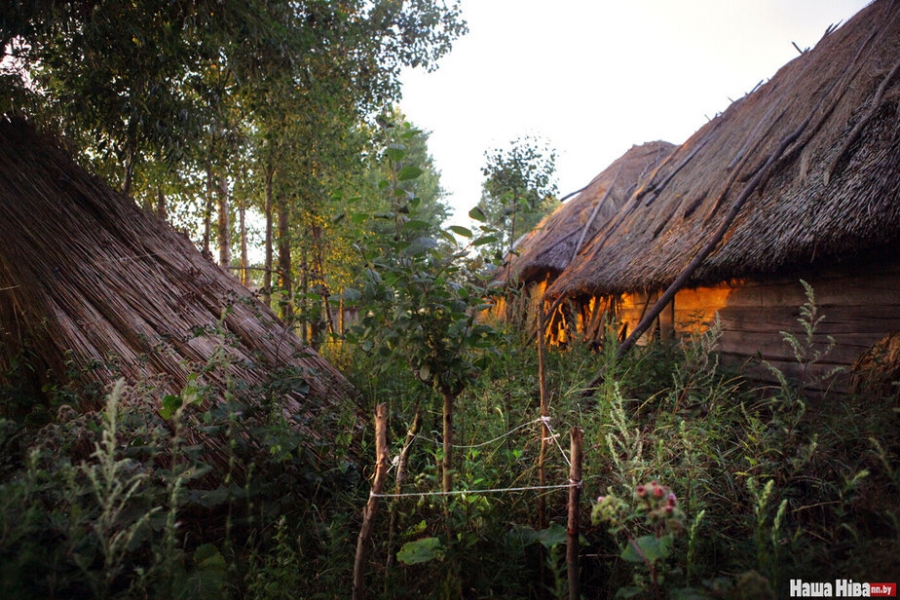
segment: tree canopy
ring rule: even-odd
[[[496,241],[483,245],[483,250],[496,256],[513,251],[517,237],[527,233],[547,214],[554,209],[557,186],[555,182],[555,168],[556,152],[545,142],[529,136],[524,136],[512,141],[507,149],[497,148],[485,152],[486,163],[482,170],[484,178],[482,196],[477,208],[483,218],[496,232]]]
[[[286,317],[294,311],[298,282],[306,294],[313,285],[325,285],[325,248],[341,245],[327,236],[342,231],[328,224],[345,209],[335,198],[356,198],[374,178],[370,157],[383,141],[373,115],[392,113],[391,105],[400,98],[399,72],[406,67],[433,69],[466,28],[457,0],[343,0],[174,2],[159,0],[58,2],[16,0],[0,17],[0,110],[5,115],[23,115],[58,132],[82,162],[145,206],[187,228],[207,254],[218,248],[221,266],[264,273],[259,283],[268,298],[276,291]],[[256,268],[247,264],[247,211],[264,219],[264,263]],[[419,198],[440,196],[435,169],[425,165],[427,173],[417,184]],[[420,150],[410,149],[422,161],[428,161],[422,136]],[[434,202],[435,219],[447,214],[441,203]],[[232,247],[241,251],[241,266],[232,263]]]

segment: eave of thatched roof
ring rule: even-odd
[[[573,258],[578,249],[588,243],[596,232],[601,229],[638,187],[640,180],[650,174],[676,147],[665,141],[655,141],[632,147],[597,176],[573,198],[560,206],[548,216],[517,245],[517,256],[512,256],[502,275],[507,281],[526,281],[549,274],[555,275],[564,270]]]
[[[850,259],[896,245],[900,239],[900,129],[897,125],[900,94],[900,8],[885,0],[878,0],[843,26],[826,34],[815,47],[784,66],[772,79],[735,103],[692,136],[632,196],[550,288],[548,294],[603,294],[664,288],[673,283],[718,232],[725,234],[686,283],[692,286],[790,271],[800,267]]]
[[[203,373],[202,385],[208,386],[211,402],[220,402],[236,382],[247,389],[268,384],[274,371],[288,370],[305,384],[279,394],[277,401],[287,420],[320,442],[339,432],[310,424],[336,411],[352,391],[347,381],[329,364],[308,347],[244,287],[199,252],[186,237],[74,164],[70,157],[23,122],[0,121],[0,384],[21,357],[28,356],[35,389],[72,379],[105,384],[122,377],[131,382],[151,382],[159,395],[180,393],[191,371]],[[214,362],[221,367],[203,369]]]

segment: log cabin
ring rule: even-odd
[[[524,320],[524,325],[531,331],[537,331],[536,313],[547,288],[569,264],[578,252],[619,210],[632,195],[640,181],[656,168],[676,147],[662,140],[633,146],[594,178],[568,201],[562,204],[519,241],[493,280],[495,284],[507,286],[507,291],[492,312],[503,321]],[[553,325],[559,335],[566,335],[566,312],[557,311]]]
[[[701,128],[641,181],[617,213],[599,228],[546,290],[545,300],[571,300],[591,322],[601,313],[615,316],[627,340],[654,335],[670,338],[705,329],[717,313],[723,326],[720,348],[723,358],[746,365],[761,378],[767,378],[764,360],[790,375],[799,375],[797,363],[781,332],[802,333],[800,307],[807,299],[801,279],[812,287],[821,317],[814,341],[824,343],[832,335],[836,346],[808,377],[840,366],[849,370],[829,385],[844,392],[851,388],[850,368],[867,350],[900,329],[900,17],[900,6],[886,0],[877,0],[840,27],[830,27],[821,40]]]

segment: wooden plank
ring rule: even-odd
[[[845,309],[834,309],[824,314],[825,318],[816,329],[823,334],[839,335],[857,333],[884,334],[891,331],[900,330],[900,307],[896,310],[890,307],[871,307],[857,311],[849,307]],[[803,330],[797,319],[801,316],[798,312],[775,309],[768,310],[763,313],[753,310],[739,310],[730,308],[720,312],[720,317],[724,328],[728,330],[752,332],[767,332],[791,331],[800,334]]]
[[[674,305],[674,301],[666,306],[659,315],[659,320],[660,339],[669,341],[675,339],[676,331],[676,325]]]
[[[821,306],[838,305],[866,305],[873,304],[896,305],[900,302],[900,274],[893,265],[882,270],[876,267],[861,265],[857,269],[843,268],[801,278],[812,286],[817,304]],[[732,290],[727,299],[727,306],[798,306],[806,302],[805,291],[799,281],[801,277],[776,279],[764,282],[749,282]]]
[[[731,332],[724,332],[718,346],[719,351],[726,354],[742,355],[749,357],[759,356],[769,360],[779,360],[794,361],[793,349],[777,335],[753,334],[735,334]],[[881,336],[858,336],[848,336],[838,341],[825,360],[830,364],[839,364],[849,367],[861,353],[870,348]],[[824,350],[826,343],[822,338],[818,336],[816,348]]]

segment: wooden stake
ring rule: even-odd
[[[407,432],[404,444],[399,456],[395,478],[395,494],[400,494],[402,491],[402,486],[405,480],[409,456],[412,444],[418,434],[422,421],[421,413],[417,406],[413,421]],[[391,505],[389,526],[388,533],[388,554],[386,565],[388,570],[393,566],[394,558],[393,546],[396,529],[398,510],[398,503],[394,501]]]
[[[539,483],[542,487],[546,485],[545,461],[547,445],[551,434],[546,420],[549,415],[549,401],[546,377],[546,334],[547,316],[542,309],[539,313],[539,324],[537,336],[539,371],[540,401],[540,408],[542,420],[541,433],[541,443],[538,463],[539,473]],[[538,530],[546,529],[546,500],[542,493],[538,499]]]
[[[387,403],[377,405],[376,412],[376,470],[371,493],[366,506],[363,511],[363,520],[358,539],[355,558],[352,586],[352,600],[361,600],[365,599],[365,581],[366,555],[373,522],[377,513],[379,501],[378,495],[382,493],[387,473],[390,467],[390,459],[387,441]]]
[[[442,391],[443,399],[443,407],[442,411],[443,419],[443,457],[441,465],[442,471],[442,491],[447,492],[452,491],[453,483],[453,475],[452,471],[453,459],[453,409],[454,397],[449,391]]]
[[[579,503],[581,491],[582,475],[582,461],[583,455],[582,451],[583,431],[580,427],[573,427],[571,431],[570,462],[570,482],[572,486],[569,490],[567,531],[567,552],[566,557],[567,563],[569,600],[579,600],[579,577],[580,573],[579,564]]]

